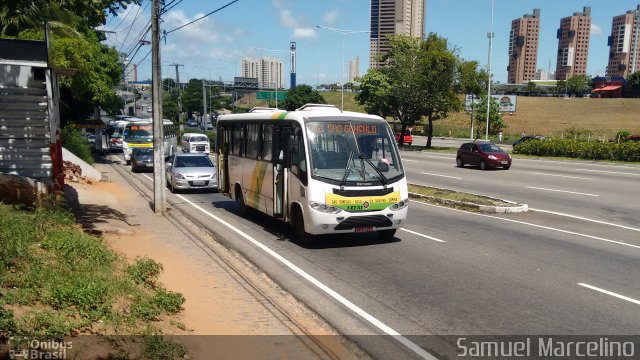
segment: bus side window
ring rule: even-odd
[[[307,183],[307,175],[306,160],[303,133],[300,127],[296,127],[291,137],[291,143],[292,147],[291,156],[291,169],[294,174],[305,184]]]

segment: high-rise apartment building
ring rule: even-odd
[[[562,18],[560,22],[560,27],[557,31],[558,45],[557,61],[555,74],[557,80],[566,80],[574,76],[582,75],[586,74],[588,55],[591,26],[591,7],[584,7],[582,12],[578,12],[568,17]]]
[[[348,64],[348,81],[349,83],[353,83],[358,76],[359,78],[359,56],[354,59],[349,61]]]
[[[628,11],[625,14],[613,17],[611,35],[608,39],[608,44],[610,48],[608,66],[607,65],[606,75],[612,77],[622,77],[626,78],[631,74],[640,70],[640,52],[638,48],[638,41],[640,29],[640,5],[637,5],[637,9]]]
[[[515,84],[521,84],[535,79],[537,63],[540,23],[540,9],[534,9],[532,14],[527,14],[520,18],[512,20],[510,33],[509,48],[508,83]]]
[[[133,83],[137,81],[137,64],[135,64],[131,63],[130,59],[126,58],[123,63],[124,70],[123,71],[123,80],[126,84]]]
[[[370,49],[370,64],[372,68],[377,68],[383,64],[378,61],[378,57],[389,51],[387,35],[402,35],[414,37],[424,38],[425,30],[425,4],[426,0],[371,0]]]
[[[272,58],[253,58],[245,57],[241,59],[240,70],[240,76],[247,78],[258,78],[258,86],[261,88],[284,88],[285,85],[284,80],[284,67],[282,61]]]

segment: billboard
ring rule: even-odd
[[[516,112],[517,96],[515,95],[491,95],[493,99],[498,102],[500,108],[500,112]],[[479,104],[480,98],[476,96],[472,95],[465,95],[465,103],[464,107],[465,111],[471,111],[472,104]]]

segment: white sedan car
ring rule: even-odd
[[[196,189],[203,189],[213,191],[217,190],[216,170],[215,166],[207,154],[197,153],[187,153],[183,154],[176,154],[170,157],[166,167],[166,178],[169,189],[173,192],[177,190]]]

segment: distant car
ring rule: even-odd
[[[194,153],[210,153],[210,145],[209,138],[205,134],[191,133],[184,133],[181,140],[181,145],[183,152]]]
[[[517,140],[513,143],[513,146],[515,146],[523,142],[531,140],[544,140],[545,138],[544,136],[536,135],[526,135]]]
[[[148,106],[147,108],[147,112],[152,112],[152,106]]]
[[[143,169],[152,169],[154,164],[153,163],[153,148],[137,148],[135,147],[132,149],[131,160],[132,171],[135,172],[139,171]]]
[[[404,144],[411,145],[412,143],[412,136],[410,131],[405,131],[403,141]],[[400,132],[396,132],[398,133],[395,133],[395,138],[397,143],[400,143]]]
[[[465,143],[461,145],[457,152],[456,159],[457,166],[461,168],[468,164],[479,166],[480,169],[485,170],[489,168],[496,168],[501,167],[505,169],[505,170],[510,168],[512,163],[512,159],[510,155],[495,144],[483,142],[477,142],[473,143]]]
[[[140,104],[136,104],[135,107],[137,109],[142,109],[142,105]]]
[[[189,127],[197,127],[198,125],[195,119],[189,119],[187,122],[186,126]]]
[[[173,192],[185,189],[203,189],[215,191],[217,187],[216,170],[215,166],[207,154],[197,153],[186,153],[184,154],[176,154],[170,157],[166,165],[166,178],[169,189]]]
[[[112,151],[122,150],[123,148],[123,138],[122,134],[118,133],[115,133],[109,137],[109,149]]]
[[[204,123],[200,124],[200,129],[206,131],[211,131],[213,130],[213,126],[212,123],[208,122],[206,123],[202,122]]]
[[[627,141],[639,141],[640,143],[640,135],[632,135],[627,138]]]

